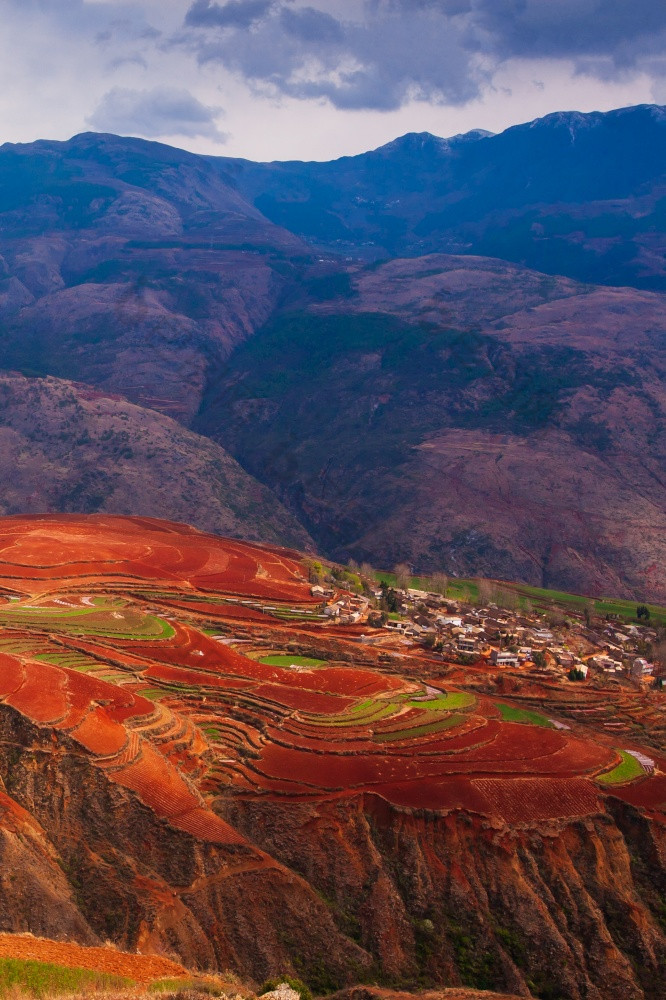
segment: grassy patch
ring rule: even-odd
[[[612,785],[626,783],[644,775],[645,773],[643,767],[634,756],[625,751],[619,751],[622,761],[611,771],[597,776],[596,780],[605,785]]]
[[[310,667],[316,667],[324,665],[327,661],[314,658],[295,655],[283,654],[276,654],[261,657],[258,662],[267,665],[288,667],[292,665],[296,665]]]
[[[421,736],[432,734],[447,730],[461,724],[464,720],[464,716],[458,714],[454,714],[444,719],[407,729],[399,730],[383,733],[374,733],[374,739],[379,742],[387,742],[417,738]]]
[[[138,690],[137,694],[149,700],[158,700],[167,696],[169,692],[162,689],[152,688]]]
[[[474,705],[476,700],[474,696],[467,692],[451,692],[440,697],[435,697],[431,699],[411,700],[406,703],[412,707],[419,708],[428,711],[447,711],[468,708]]]
[[[464,600],[474,602],[478,601],[478,583],[473,580],[457,578],[449,578],[446,594],[447,597],[453,600]],[[409,588],[430,592],[432,585],[431,578],[423,576],[410,577]],[[394,573],[382,571],[377,571],[375,575],[378,582],[385,582],[388,586],[396,587],[398,581]]]
[[[534,711],[522,709],[502,703],[496,703],[496,706],[500,712],[502,720],[512,722],[535,725],[545,728],[555,728],[550,720],[540,713]]]
[[[39,997],[54,993],[75,993],[97,990],[124,989],[132,985],[132,981],[123,977],[101,973],[79,968],[72,968],[31,960],[23,960],[8,958],[0,958],[0,993],[5,993],[13,989],[21,990]]]

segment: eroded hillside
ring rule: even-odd
[[[304,522],[322,550],[388,567],[400,561],[461,576],[478,573],[591,593],[666,596],[665,506],[664,313],[662,295],[634,290],[585,286],[535,273],[496,259],[436,255],[347,270],[348,289],[320,303],[305,303],[280,316],[237,351],[211,380],[197,427],[223,443],[255,476],[268,483]]]
[[[218,444],[191,432],[164,414],[132,404],[120,396],[106,394],[83,384],[52,378],[30,379],[13,372],[0,375],[0,514],[32,513],[47,510],[138,514],[160,512],[176,520],[192,522],[201,528],[255,540],[286,542],[306,549],[313,544],[296,519],[285,510],[268,489],[249,476]]]

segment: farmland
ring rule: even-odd
[[[290,795],[301,800],[340,790],[376,791],[391,802],[394,786],[414,785],[413,796],[424,807],[438,809],[446,803],[447,781],[474,782],[476,773],[556,782],[577,779],[609,785],[645,776],[632,757],[621,760],[605,739],[555,726],[544,713],[507,701],[492,701],[446,683],[434,690],[418,680],[419,662],[408,662],[406,673],[386,672],[372,655],[340,636],[333,651],[328,629],[283,618],[285,610],[304,612],[315,603],[298,558],[284,552],[209,539],[139,519],[119,521],[92,517],[85,525],[61,517],[48,524],[6,521],[3,527],[1,585],[14,593],[0,607],[0,680],[4,702],[40,723],[68,733],[114,781],[129,788],[171,822],[185,829],[220,796]],[[207,837],[216,842],[232,842],[240,837],[211,811]],[[476,787],[478,807],[492,815],[501,800]],[[204,775],[200,801],[181,775]],[[236,618],[250,597],[260,617]],[[241,621],[245,644],[221,640],[238,632]],[[525,800],[522,821],[530,820],[530,802]],[[101,550],[102,559],[90,560],[91,547]],[[205,627],[214,614],[217,631]]]
[[[603,814],[607,795],[655,819],[666,804],[666,760],[654,749],[661,701],[650,706],[629,694],[551,685],[501,689],[487,661],[461,668],[404,639],[401,644],[365,623],[343,625],[312,614],[321,607],[298,553],[207,536],[178,525],[138,518],[60,517],[0,521],[0,716],[5,743],[29,748],[3,760],[5,824],[25,823],[35,797],[33,768],[52,767],[53,754],[88,770],[61,805],[41,809],[38,819],[62,839],[76,795],[84,796],[77,808],[99,825],[95,796],[106,795],[141,831],[138,844],[184,838],[201,858],[172,873],[166,860],[160,873],[145,867],[144,847],[134,847],[131,906],[141,905],[149,942],[170,941],[173,906],[189,915],[205,905],[220,942],[234,925],[219,902],[222,883],[253,879],[260,909],[273,907],[262,885],[280,885],[280,906],[293,897],[300,913],[344,892],[358,922],[370,919],[349,878],[372,884],[366,866],[397,864],[377,859],[404,835],[414,840],[407,850],[431,852],[414,868],[434,878],[452,848],[438,843],[454,817],[465,815],[476,832],[471,858],[489,828],[529,840],[540,824],[575,824]],[[106,846],[83,864],[77,854],[68,854],[61,867],[81,900],[86,878],[92,887],[85,918],[95,924],[97,879],[114,881],[119,848]],[[644,746],[637,737],[618,746],[618,733],[605,725],[614,698],[641,718],[652,742]],[[329,940],[346,955],[348,917],[333,929],[320,912],[319,963],[330,961]],[[359,948],[359,961],[391,962],[380,944]],[[306,945],[274,943],[282,963]],[[177,939],[177,953],[191,959],[191,938]],[[229,962],[225,944],[205,962]],[[293,934],[309,934],[292,912]],[[146,816],[159,823],[159,835],[149,833]],[[374,842],[361,844],[361,829],[373,832]],[[334,585],[328,600],[337,601],[344,591]],[[253,968],[251,957],[236,960],[238,967]],[[294,870],[304,879],[295,897]],[[51,818],[64,808],[64,827]]]

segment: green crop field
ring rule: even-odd
[[[286,654],[276,654],[260,657],[258,662],[267,665],[288,667],[292,665],[311,667],[318,667],[324,665],[327,661],[315,658]]]
[[[467,692],[451,692],[440,697],[435,697],[428,699],[412,699],[406,703],[413,707],[422,709],[425,711],[451,711],[451,710],[468,708],[474,705],[476,700],[474,696]]]
[[[637,759],[626,751],[619,751],[622,758],[622,762],[609,772],[597,776],[597,781],[605,785],[610,785],[626,783],[644,775],[644,769]]]
[[[21,992],[38,997],[56,993],[85,995],[93,991],[128,989],[132,984],[131,980],[118,976],[96,972],[80,968],[71,968],[37,961],[6,958],[0,958],[0,995],[12,994]]]
[[[160,639],[172,638],[176,633],[168,622],[152,614],[144,614],[133,609],[123,609],[116,603],[103,607],[98,601],[95,607],[60,609],[35,605],[12,605],[0,607],[0,624],[7,626],[28,627],[47,631],[125,639],[139,638]]]
[[[327,716],[315,716],[317,725],[329,727],[363,727],[395,714],[400,709],[401,705],[397,703],[380,700],[372,700],[363,707],[359,706],[352,707],[349,711]]]
[[[501,715],[502,720],[504,721],[535,725],[545,728],[555,728],[550,720],[542,714],[534,711],[521,709],[513,706],[502,703],[495,703]]]
[[[410,728],[401,729],[380,733],[375,733],[374,736],[375,741],[384,742],[389,742],[401,740],[405,740],[433,734],[450,729],[462,723],[465,717],[461,715],[454,714],[445,718]]]

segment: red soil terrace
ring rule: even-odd
[[[432,709],[420,676],[430,680],[435,661],[413,655],[405,659],[406,676],[378,667],[377,652],[358,642],[363,626],[343,630],[297,616],[317,604],[297,554],[204,535],[184,526],[144,518],[50,517],[8,518],[0,523],[0,587],[23,598],[0,607],[0,634],[15,637],[0,649],[0,699],[8,708],[74,742],[111,781],[129,789],[168,823],[210,843],[242,843],[244,839],[212,810],[218,797],[289,796],[299,799],[373,793],[399,806],[433,810],[467,809],[516,823],[594,813],[604,792],[595,779],[621,760],[611,734],[579,729],[558,730],[502,721],[492,699],[477,698],[460,712]],[[300,644],[325,662],[318,668],[267,665],[232,645],[236,636],[260,651],[281,641]],[[628,801],[655,811],[666,801],[666,776],[659,769],[620,792]],[[275,619],[274,607],[287,607],[295,619]],[[255,598],[262,607],[253,610],[232,602]],[[229,643],[206,633],[221,631]]]

